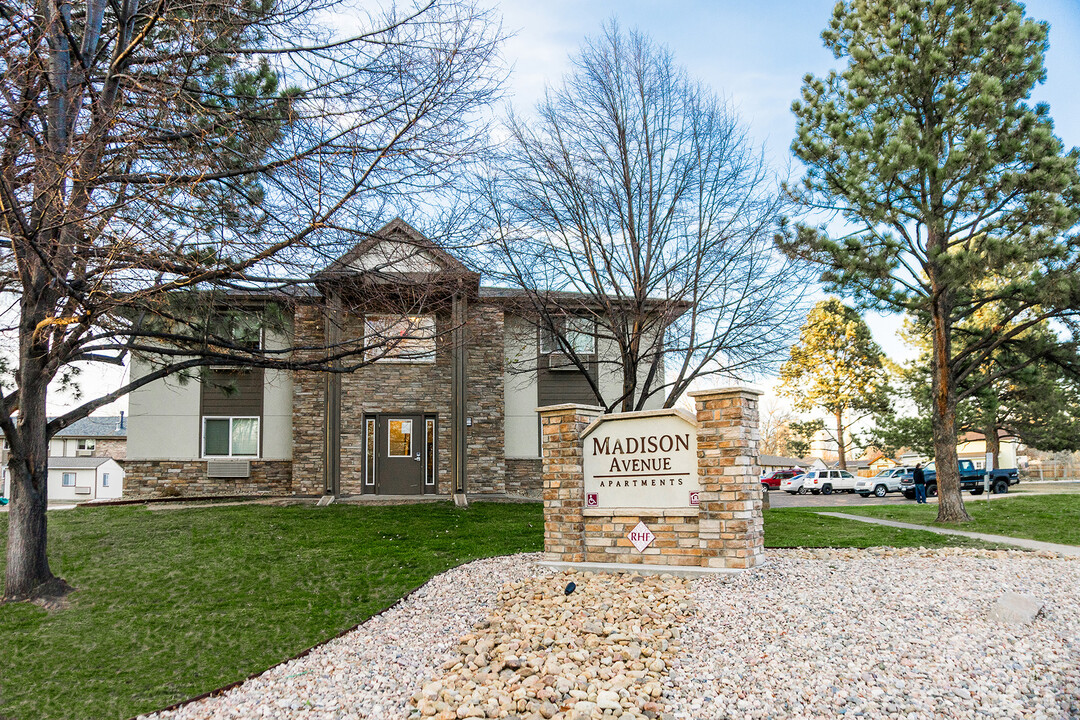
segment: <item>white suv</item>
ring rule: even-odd
[[[901,492],[900,482],[903,478],[909,476],[913,471],[913,467],[899,467],[883,470],[873,477],[867,478],[859,478],[854,491],[863,497],[868,497],[872,491],[876,497],[885,497],[889,492]]]
[[[835,491],[842,491],[854,492],[857,477],[846,470],[811,470],[806,473],[802,486],[809,489],[812,494],[823,494],[828,495]]]

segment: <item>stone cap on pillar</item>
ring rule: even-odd
[[[600,414],[604,412],[604,408],[599,406],[595,406],[573,403],[565,403],[563,404],[552,405],[535,408],[535,412],[542,413],[560,412],[569,410],[576,411],[581,411],[585,413],[593,413]]]
[[[692,391],[687,393],[688,396],[695,399],[717,396],[729,395],[739,393],[757,396],[763,395],[764,391],[744,386],[730,386],[720,388]]]

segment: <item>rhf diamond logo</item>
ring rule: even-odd
[[[655,536],[643,522],[639,521],[639,523],[629,532],[627,536],[630,541],[639,552],[643,552],[655,539]]]

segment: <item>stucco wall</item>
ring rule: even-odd
[[[153,382],[132,392],[129,397],[127,457],[134,460],[195,460],[201,458],[200,384],[197,370],[188,380],[175,376]],[[292,458],[292,409],[293,393],[291,373],[267,370],[264,374],[263,421],[261,427],[261,460],[288,460]],[[137,357],[132,360],[131,370],[132,378],[142,377],[151,369],[145,361]],[[285,340],[268,332],[265,340],[268,348],[286,347]]]
[[[505,319],[504,350],[506,365],[504,369],[505,427],[505,458],[527,458],[536,459],[540,457],[538,416],[535,410],[538,405],[538,388],[535,368],[538,349],[535,325],[519,316],[508,314]]]
[[[175,376],[149,383],[129,394],[129,417],[127,457],[133,460],[150,459],[173,460],[197,459],[200,455],[200,386],[197,378],[184,379]],[[136,380],[151,371],[150,365],[136,355],[131,362],[131,377]]]

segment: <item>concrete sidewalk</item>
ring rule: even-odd
[[[981,540],[986,542],[1011,545],[1031,550],[1053,552],[1063,555],[1080,557],[1080,546],[1067,545],[1037,541],[1028,539],[927,526],[923,525],[854,515],[837,512],[815,512],[820,515],[903,529],[925,531],[940,534],[961,536]]]

